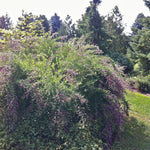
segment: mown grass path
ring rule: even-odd
[[[136,92],[133,92],[127,91],[126,99],[128,100],[130,107],[129,115],[130,115],[129,119],[126,119],[125,123],[119,138],[118,137],[117,141],[112,149],[113,150],[150,150],[150,97],[144,95]]]

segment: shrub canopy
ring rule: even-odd
[[[5,43],[1,44],[0,63],[0,104],[1,116],[3,120],[4,128],[12,139],[12,141],[6,138],[7,144],[4,146],[8,149],[14,145],[15,149],[24,148],[24,142],[26,146],[25,149],[38,148],[44,149],[51,146],[55,148],[67,148],[74,147],[78,148],[93,147],[101,146],[101,139],[105,144],[102,145],[107,149],[113,142],[118,132],[123,121],[124,113],[128,111],[128,105],[124,98],[125,88],[125,83],[121,76],[122,73],[110,58],[101,55],[102,51],[92,45],[82,45],[83,41],[75,39],[67,43],[63,42],[65,41],[64,37],[58,39],[56,34],[52,36],[28,37],[27,36],[25,41],[17,40],[17,44],[15,38]],[[91,144],[88,143],[90,139]],[[7,49],[7,51],[2,51]]]

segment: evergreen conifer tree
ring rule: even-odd
[[[8,14],[1,16],[0,19],[0,28],[8,30],[11,28],[12,24],[12,23],[9,16],[8,15]]]
[[[150,0],[144,0],[146,6],[150,9]]]
[[[86,42],[91,44],[98,45],[104,52],[106,48],[106,38],[107,36],[103,29],[102,17],[100,15],[97,9],[99,4],[102,2],[99,0],[92,0],[94,1],[90,2],[90,6],[89,7],[88,6],[84,15],[82,15],[82,19],[78,21],[77,30],[78,35],[80,38],[83,34],[85,36]]]
[[[133,35],[137,34],[138,30],[142,30],[143,26],[144,28],[142,21],[145,17],[143,13],[139,13],[133,25],[132,24],[132,28],[131,28],[133,33],[131,34],[135,34]]]
[[[60,18],[55,12],[54,16],[51,17],[50,22],[50,26],[52,33],[58,32],[59,28],[60,29],[62,22],[60,19]]]
[[[50,28],[49,22],[45,15],[40,15],[38,19],[41,20],[42,20],[42,24],[44,28],[45,32],[47,32],[51,29]]]
[[[59,30],[59,35],[63,36],[67,36],[67,40],[68,39],[72,38],[76,36],[76,33],[75,24],[72,23],[72,21],[71,16],[67,15],[67,16],[64,21],[64,23],[63,21]]]
[[[122,16],[119,10],[118,6],[115,6],[111,14],[106,17],[108,18],[104,21],[105,23],[105,27],[104,25],[105,30],[109,36],[108,49],[109,50],[108,53],[118,52],[124,54],[126,54],[127,46],[129,44],[127,44],[129,40],[127,36],[125,35],[124,31],[124,27],[122,23]]]

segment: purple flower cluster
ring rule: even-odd
[[[104,72],[103,76],[104,74],[103,80],[101,80],[100,79],[99,84],[98,86],[100,90],[104,90],[107,91],[106,95],[108,98],[113,100],[114,99],[120,99],[124,97],[125,89],[127,87],[127,83],[121,78],[114,73],[110,73],[112,74],[105,72]]]
[[[66,111],[64,110],[60,111],[60,109],[59,109],[53,114],[52,125],[55,129],[57,126],[57,130],[60,130],[65,128],[66,127],[67,127],[68,122],[66,114]]]
[[[74,82],[74,77],[77,73],[72,69],[71,70],[67,70],[66,76],[66,80],[70,83]]]
[[[104,137],[103,140],[106,144],[107,143],[108,144],[104,146],[104,150],[107,150],[111,147],[112,141],[113,136],[112,125],[109,120],[107,120],[106,125],[102,132]]]
[[[7,95],[6,102],[6,107],[5,105],[6,109],[5,111],[8,112],[4,114],[4,120],[9,122],[9,127],[11,132],[15,127],[15,124],[18,118],[18,115],[17,110],[19,106],[18,102],[16,101],[18,100],[17,96],[13,97],[11,95]]]

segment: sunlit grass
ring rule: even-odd
[[[113,147],[112,150],[150,150],[150,97],[134,92],[127,91],[126,99],[128,100],[130,107],[129,115],[130,117],[124,121],[126,122],[125,123],[122,130],[120,135]]]
[[[127,91],[126,99],[127,99],[130,105],[130,110],[131,114],[132,112],[136,113],[140,115],[145,115],[142,117],[146,116],[144,117],[149,117],[150,119],[150,97],[143,95],[142,94],[133,92]]]

